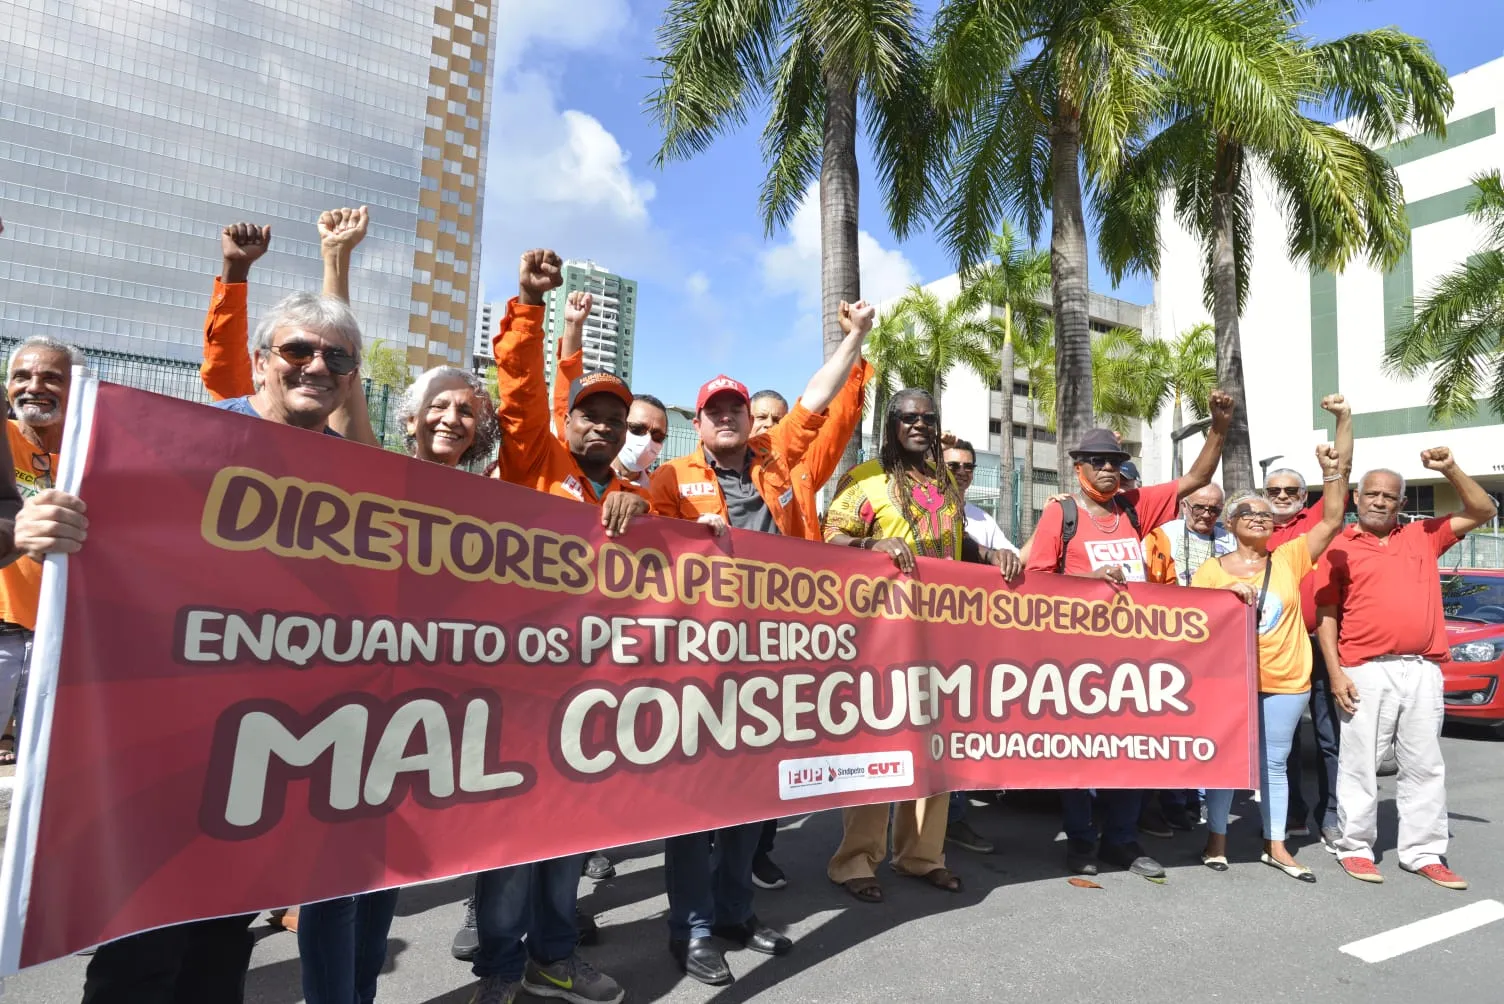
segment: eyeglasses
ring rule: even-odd
[[[923,423],[932,427],[938,426],[939,420],[937,413],[933,412],[902,412],[898,416],[900,422],[905,425],[912,426]]]
[[[976,464],[973,462],[951,462],[947,461],[946,466],[953,472],[969,472],[974,471]]]
[[[1095,454],[1079,458],[1078,462],[1085,464],[1097,470],[1101,470],[1110,466],[1115,470],[1119,469],[1122,462],[1119,457],[1112,455]]]
[[[1305,493],[1304,489],[1294,486],[1288,487],[1269,487],[1265,489],[1265,494],[1272,498],[1277,498],[1282,496],[1292,498],[1296,498]]]
[[[1222,511],[1220,506],[1194,504],[1188,507],[1191,513],[1210,516],[1216,516]]]
[[[667,432],[660,430],[650,430],[646,423],[628,423],[627,427],[630,434],[638,436],[648,435],[653,442],[661,444],[665,442],[667,438]]]
[[[302,339],[293,339],[278,345],[270,346],[270,351],[274,352],[290,364],[299,367],[307,366],[316,355],[322,357],[327,368],[331,374],[341,376],[354,372],[360,364],[352,354],[342,349],[333,347],[322,348]]]
[[[36,485],[39,490],[46,490],[53,487],[52,476],[51,457],[47,454],[33,454],[31,460],[31,467],[36,477]]]
[[[1254,523],[1272,523],[1274,519],[1273,513],[1265,511],[1251,510],[1239,510],[1234,516],[1234,520],[1241,519]]]

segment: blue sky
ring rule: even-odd
[[[820,362],[818,215],[809,204],[788,228],[766,237],[756,206],[763,167],[757,140],[762,123],[757,117],[692,160],[657,169],[651,164],[661,137],[644,104],[653,87],[655,35],[663,4],[649,0],[569,0],[544,6],[530,0],[498,0],[495,5],[497,67],[493,90],[482,270],[488,298],[502,300],[515,292],[515,256],[526,247],[551,246],[567,257],[590,258],[640,282],[633,387],[676,404],[692,403],[697,386],[722,371],[754,387],[775,387],[793,398]],[[1306,30],[1319,39],[1393,24],[1427,40],[1452,75],[1504,53],[1504,6],[1458,0],[1330,0],[1309,12]],[[863,294],[878,299],[899,294],[909,282],[929,282],[955,270],[928,232],[898,243],[886,228],[869,161],[863,160],[862,250]],[[1115,294],[1145,304],[1153,298],[1149,279],[1134,276]],[[1113,293],[1096,261],[1092,262],[1092,288]]]

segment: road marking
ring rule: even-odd
[[[1504,918],[1504,903],[1490,899],[1476,902],[1454,910],[1421,920],[1342,946],[1339,951],[1353,956],[1368,963],[1377,963],[1441,941]]]

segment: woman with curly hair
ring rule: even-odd
[[[899,391],[888,404],[879,458],[856,466],[843,477],[825,519],[823,536],[828,543],[876,551],[888,555],[902,574],[913,574],[917,556],[992,564],[1010,581],[1022,568],[1015,552],[982,547],[965,533],[965,496],[942,460],[941,429],[937,405],[929,392],[912,388]],[[944,843],[948,818],[949,793],[939,793],[925,799],[898,804],[894,813],[893,869],[900,874],[918,878],[939,889],[959,893],[962,880],[945,866]],[[874,872],[887,852],[889,804],[877,804],[843,809],[843,840],[827,868],[830,879],[864,902],[881,902],[883,894]]]
[[[498,443],[499,431],[495,408],[479,375],[452,366],[439,366],[423,372],[403,394],[397,409],[397,417],[402,426],[409,454],[416,458],[453,467],[467,467],[489,460]]]

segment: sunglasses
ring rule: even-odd
[[[922,423],[932,427],[937,426],[940,421],[936,412],[902,412],[898,416],[900,422],[907,426],[914,426]]]
[[[637,436],[649,435],[653,442],[660,444],[664,443],[667,438],[667,432],[660,430],[650,430],[648,425],[644,423],[628,423],[627,427],[630,434]]]
[[[1265,489],[1265,494],[1272,498],[1285,497],[1296,498],[1306,493],[1299,487],[1292,486],[1290,487],[1270,487]]]
[[[341,376],[350,374],[358,368],[359,363],[352,354],[342,349],[332,347],[320,348],[309,342],[297,338],[278,345],[271,345],[270,350],[278,355],[291,365],[301,367],[308,365],[317,356],[322,357],[327,368],[331,374]]]
[[[31,467],[35,476],[35,482],[38,490],[45,490],[53,488],[51,460],[49,454],[33,454],[31,460]]]
[[[974,462],[946,462],[946,466],[953,472],[973,472],[976,466]]]
[[[1189,510],[1195,514],[1214,516],[1221,512],[1221,506],[1195,504],[1189,506]]]
[[[1085,464],[1097,470],[1101,470],[1110,466],[1115,470],[1120,468],[1122,461],[1118,456],[1097,454],[1081,457],[1078,462]]]

